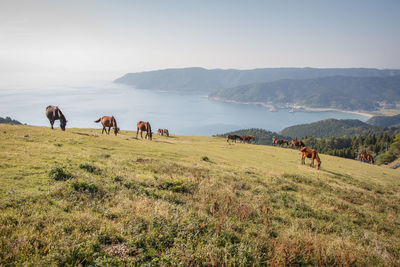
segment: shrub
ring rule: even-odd
[[[57,181],[65,181],[69,179],[73,178],[73,175],[67,171],[66,172],[65,167],[54,166],[49,172],[49,177]]]
[[[203,156],[202,159],[203,161],[207,162],[211,162],[211,161],[207,156]]]
[[[98,192],[99,191],[98,187],[94,184],[92,183],[88,183],[84,181],[75,181],[75,182],[71,184],[72,189],[78,192],[89,193],[94,194]]]
[[[101,169],[98,168],[91,164],[87,163],[81,163],[79,166],[80,168],[85,170],[91,173],[96,174],[101,174]]]

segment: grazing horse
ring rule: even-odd
[[[114,130],[114,134],[117,135],[117,134],[120,130],[120,129],[117,125],[116,118],[115,120],[114,116],[104,116],[95,121],[93,122],[97,123],[101,121],[103,127],[102,131],[102,135],[103,134],[105,130],[107,134],[111,134],[110,133],[111,126]],[[108,127],[108,131],[107,133],[106,127]]]
[[[136,140],[138,137],[139,130],[140,132],[141,137],[143,140],[142,132],[145,131],[146,131],[145,139],[148,138],[151,142],[152,138],[152,135],[151,126],[149,122],[139,121],[137,124],[137,131]]]
[[[300,148],[305,146],[305,145],[300,139],[298,142],[297,138],[295,139],[290,141],[290,143],[291,147],[295,146],[296,148],[299,147],[300,147]]]
[[[357,158],[362,161],[365,162],[365,161],[371,163],[369,164],[374,164],[374,160],[371,154],[365,153],[360,153]]]
[[[159,135],[163,136],[164,134],[164,130],[162,129],[158,129],[157,132]]]
[[[289,146],[289,141],[284,139],[276,139],[274,135],[273,137],[273,141],[272,144],[274,145],[276,144],[280,146],[281,146],[286,143],[287,146]]]
[[[61,111],[58,107],[59,106],[52,106],[50,105],[46,107],[46,112],[45,110],[46,115],[49,120],[51,125],[51,129],[55,129],[53,127],[55,120],[60,120],[60,127],[64,132],[65,130],[65,129],[67,121],[65,117]]]
[[[227,139],[228,144],[230,139],[231,141],[232,139],[232,143],[234,140],[236,144],[236,140],[241,140],[241,137],[238,135],[227,135],[226,137]]]
[[[301,149],[300,147],[300,152],[302,152],[301,163],[304,164],[305,164],[305,157],[313,159],[310,165],[312,167],[314,167],[314,160],[318,161],[317,162],[316,167],[317,171],[319,169],[321,165],[321,161],[316,150],[314,149],[310,149],[306,147],[302,147]]]
[[[163,133],[168,137],[169,137],[169,133],[168,129],[163,129]]]
[[[241,139],[243,143],[247,143],[246,142],[250,143],[251,141],[255,142],[255,137],[253,136],[242,136]]]

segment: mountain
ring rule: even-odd
[[[399,115],[389,116],[375,116],[366,121],[367,123],[372,125],[377,126],[392,127],[390,126],[400,127],[400,113]]]
[[[243,144],[226,144],[226,138],[190,136],[177,136],[165,137],[154,135],[153,141],[135,140],[136,131],[121,131],[119,136],[102,135],[100,129],[82,129],[52,130],[48,127],[16,126],[1,123],[0,146],[0,265],[7,266],[201,266],[209,265],[222,266],[397,266],[400,240],[399,214],[400,206],[400,171],[352,160],[320,154],[322,163],[320,171],[310,167],[310,160],[306,158],[306,165],[302,165],[299,150]]]
[[[377,134],[381,134],[386,133],[392,135],[399,132],[400,128],[392,128],[373,126],[358,120],[344,119],[346,120],[327,119],[316,122],[308,124],[302,124],[288,127],[280,131],[279,134],[285,136],[289,136],[292,138],[303,138],[307,136],[320,137],[351,137],[357,135],[367,135],[371,133]]]
[[[0,117],[0,123],[7,123],[12,124],[21,125],[22,123],[16,120],[12,119],[9,117],[4,118]]]
[[[400,75],[400,70],[387,69],[387,70],[359,68],[328,68],[324,69],[314,68],[268,68],[248,70],[224,69],[185,68],[184,68],[179,69],[168,69],[134,73],[129,73],[115,80],[114,82],[128,85],[140,89],[163,90],[171,91],[210,92],[221,89],[233,87],[245,84],[269,82],[285,79],[307,79],[330,76],[336,76],[373,77],[383,77]]]
[[[209,94],[209,98],[213,98],[243,102],[256,102],[271,103],[275,105],[284,105],[288,103],[315,108],[332,108],[344,110],[375,110],[379,108],[383,105],[395,105],[400,102],[400,75],[396,76],[382,77],[357,77],[335,76],[311,79],[297,80],[289,79],[266,83],[256,83],[238,86],[233,88],[223,89]]]

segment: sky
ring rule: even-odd
[[[333,1],[317,0],[236,1],[232,0],[161,0],[157,1],[111,0],[0,0],[0,86],[17,85],[24,82],[53,80],[60,83],[65,80],[82,79],[112,80],[127,73],[169,68],[194,67],[247,69],[277,67],[343,67],[400,68],[400,0],[337,0]]]

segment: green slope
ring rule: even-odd
[[[152,142],[134,139],[135,133],[124,131],[117,137],[100,134],[100,129],[69,129],[65,132],[41,127],[3,125],[0,130],[0,265],[104,265],[108,264],[191,265],[334,265],[398,265],[400,249],[400,171],[321,154],[322,168],[319,172],[307,165],[301,165],[299,151],[274,147],[242,144],[228,145],[224,138],[173,136],[169,138],[156,136]]]

